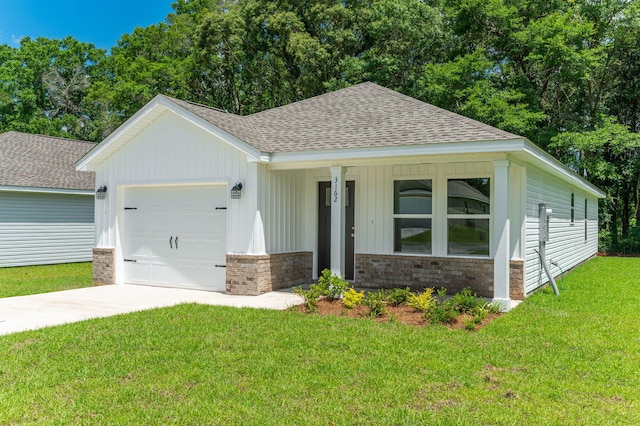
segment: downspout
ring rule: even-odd
[[[539,204],[539,251],[535,250],[539,255],[541,264],[546,274],[556,296],[558,296],[559,292],[554,278],[549,269],[546,258],[546,243],[549,239],[549,223],[552,211],[546,204]]]

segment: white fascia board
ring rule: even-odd
[[[76,170],[81,171],[95,171],[95,167],[90,166],[94,166],[102,161],[101,156],[109,146],[115,143],[132,130],[139,121],[160,105],[160,100],[163,98],[162,95],[158,95],[121,125],[101,142],[76,163]]]
[[[394,157],[441,155],[477,154],[490,153],[502,153],[518,151],[522,151],[525,143],[524,139],[515,139],[511,140],[462,142],[450,143],[439,143],[419,145],[344,149],[282,153],[275,153],[271,155],[270,164],[279,164],[296,163],[300,165],[307,163],[329,162],[338,165],[347,163],[351,160],[376,159]]]
[[[204,130],[210,133],[244,153],[247,154],[249,161],[260,161],[264,154],[260,151],[241,140],[205,120],[201,117],[187,110],[173,102],[163,95],[158,95],[137,112],[99,144],[95,147],[80,160],[76,164],[76,169],[80,171],[95,171],[95,165],[102,161],[101,154],[105,152],[110,145],[121,143],[126,143],[129,139],[125,136],[132,132],[140,133],[141,129],[136,132],[135,127],[146,116],[159,107],[161,113],[167,110],[171,111]]]
[[[94,190],[67,189],[49,188],[30,187],[10,186],[0,186],[0,191],[39,193],[71,194],[72,195],[94,195]]]
[[[526,141],[524,148],[524,153],[531,157],[535,158],[541,169],[557,176],[573,185],[581,188],[588,193],[598,198],[605,198],[606,194],[594,185],[585,180],[576,173],[546,152],[531,142]]]
[[[176,104],[169,99],[161,95],[158,95],[159,103],[180,116],[191,122],[205,131],[214,135],[247,155],[250,161],[257,162],[263,157],[263,153],[259,150],[227,132],[214,125],[196,114]]]

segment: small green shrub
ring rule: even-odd
[[[451,300],[452,300],[457,310],[461,313],[469,313],[477,306],[481,303],[477,297],[477,294],[471,291],[470,287],[465,287],[463,290],[453,296]]]
[[[344,293],[343,300],[343,305],[348,309],[352,309],[362,304],[364,296],[364,291],[359,292],[352,288],[348,288]]]
[[[378,290],[378,291],[366,293],[363,300],[363,305],[369,308],[369,315],[372,317],[378,317],[384,313],[386,295],[383,290]]]
[[[489,313],[494,314],[500,314],[498,313],[502,312],[502,304],[498,302],[495,302],[488,304],[488,309]]]
[[[475,317],[466,315],[465,314],[462,318],[465,326],[465,329],[469,331],[474,331],[476,327],[477,323],[475,319]]]
[[[434,302],[429,310],[425,312],[425,315],[431,324],[450,324],[457,317],[458,313],[453,302],[451,300],[447,300],[443,302],[437,301]]]
[[[440,301],[443,301],[446,296],[447,292],[447,289],[443,287],[437,290],[437,294]]]
[[[390,323],[397,323],[398,321],[398,320],[397,316],[390,311],[384,308],[383,313],[387,315]]]
[[[308,309],[312,312],[316,312],[316,305],[319,297],[325,294],[325,289],[320,285],[315,284],[311,284],[309,290],[305,290],[300,287],[294,287],[293,292],[303,298],[304,302]]]
[[[488,317],[489,311],[489,305],[485,303],[486,304],[480,304],[474,307],[470,312],[473,318],[474,323],[477,324],[483,323],[481,322]]]
[[[418,311],[422,312],[426,312],[431,306],[433,302],[433,288],[425,288],[424,292],[416,294],[410,293],[407,301],[407,305],[413,308]]]
[[[335,300],[341,298],[344,293],[349,287],[349,283],[342,277],[332,273],[329,269],[324,269],[321,274],[318,280],[318,284],[323,290],[326,297],[331,300]]]
[[[409,287],[403,288],[405,289],[400,288],[396,288],[389,291],[387,297],[389,304],[393,306],[397,306],[408,302],[409,298],[413,295]]]

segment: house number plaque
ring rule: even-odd
[[[334,177],[334,181],[333,202],[336,203],[338,202],[339,193],[338,176]]]

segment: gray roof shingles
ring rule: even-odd
[[[69,139],[22,133],[11,131],[0,134],[0,186],[8,186],[57,189],[88,190],[94,190],[94,172],[86,172],[76,171],[75,163],[94,147],[94,143]]]
[[[456,142],[476,142],[521,139],[522,137],[434,106],[372,83],[366,82],[294,103],[243,117],[200,105],[174,99],[172,101],[225,131],[264,152],[278,153],[327,150],[351,148],[366,148],[419,145]]]

